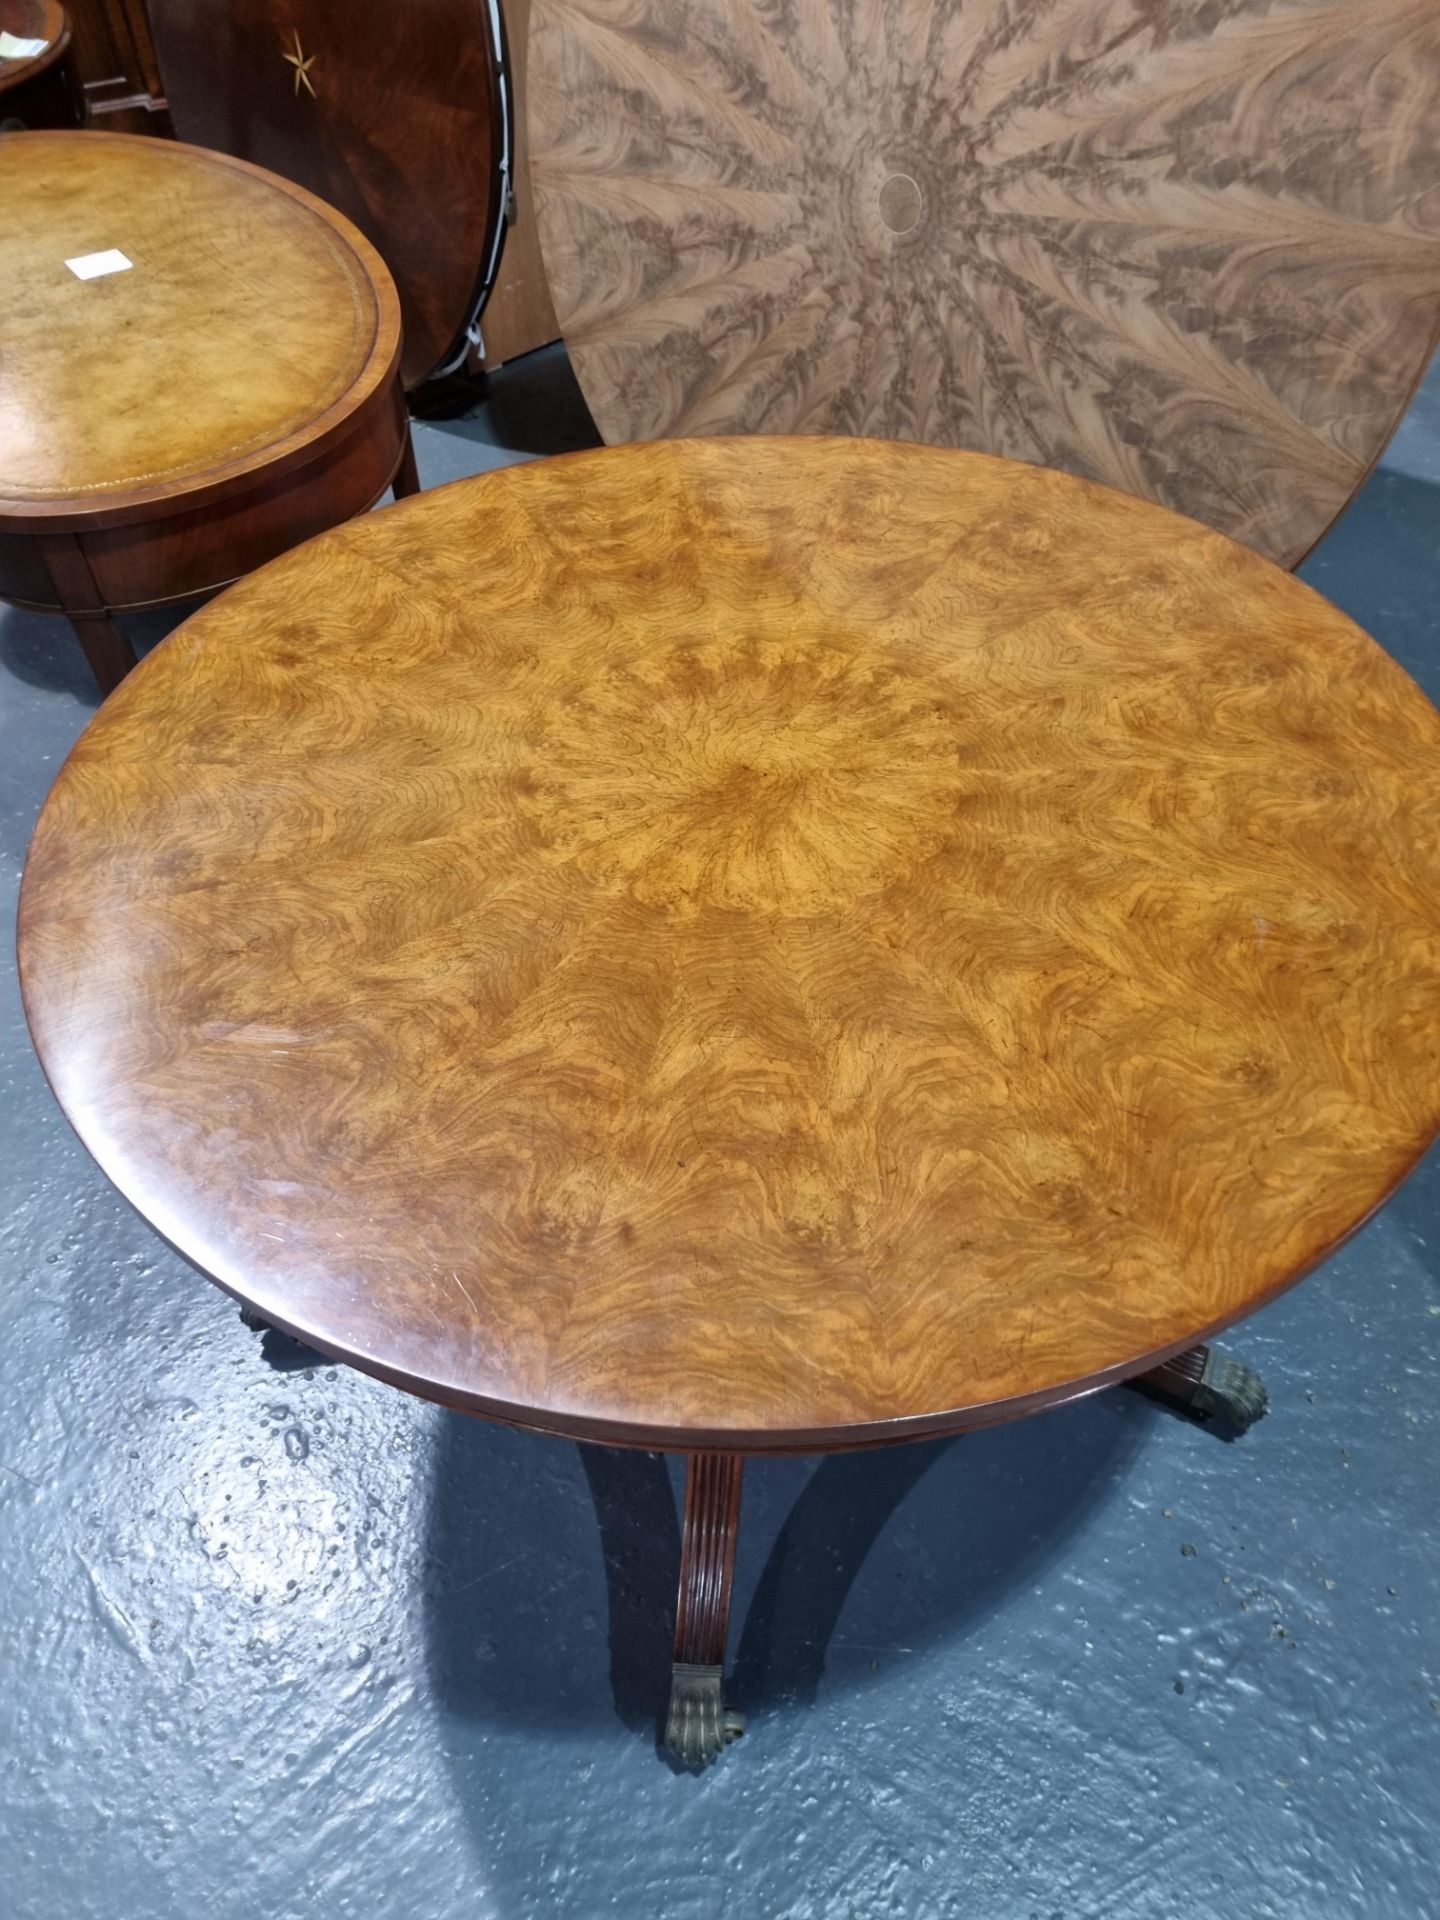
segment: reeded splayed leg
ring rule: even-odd
[[[706,1452],[687,1455],[686,1490],[672,1683],[665,1745],[688,1765],[705,1766],[744,1731],[744,1717],[724,1708],[722,1682],[744,1459],[737,1455]]]
[[[1130,1383],[1177,1411],[1203,1424],[1213,1424],[1235,1436],[1248,1430],[1268,1410],[1268,1395],[1259,1374],[1215,1347],[1200,1344],[1136,1378]]]

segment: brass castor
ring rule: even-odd
[[[722,1666],[676,1662],[672,1668],[672,1684],[664,1745],[687,1766],[704,1767],[722,1753],[727,1745],[745,1733],[745,1716],[724,1706],[722,1694]]]
[[[1255,1371],[1214,1346],[1196,1346],[1131,1381],[1131,1385],[1198,1424],[1211,1426],[1225,1438],[1237,1438],[1267,1413],[1269,1402],[1264,1382]]]

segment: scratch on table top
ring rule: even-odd
[[[450,1276],[455,1285],[463,1295],[477,1319],[481,1318],[478,1307],[457,1272],[451,1270]]]

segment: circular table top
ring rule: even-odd
[[[0,316],[0,524],[24,529],[83,513],[93,520],[122,520],[182,494],[187,505],[248,475],[301,461],[392,378],[399,351],[398,304],[388,273],[376,252],[348,221],[300,188],[228,156],[151,137],[85,132],[25,132],[0,138],[0,284],[8,290]],[[82,278],[66,262],[113,253],[130,265]]]
[[[0,94],[44,70],[63,54],[70,41],[70,26],[67,13],[58,0],[0,0],[0,29],[23,41],[41,41],[45,43],[37,53],[0,58]]]
[[[1188,512],[1286,565],[1301,557],[1345,505],[1397,424],[1440,332],[1440,12],[1426,0],[1087,0],[1019,5],[1010,0],[799,0],[777,7],[760,0],[534,0],[526,99],[539,237],[558,320],[595,423],[609,442],[698,433],[850,432],[957,445],[1059,467]]]
[[[1137,1371],[1259,1305],[1335,1246],[1408,1171],[1440,1122],[1440,717],[1393,660],[1321,597],[1228,539],[1146,503],[1045,470],[942,450],[856,440],[662,442],[532,464],[437,490],[324,535],[245,580],[181,626],[109,699],[65,765],[39,821],[21,897],[22,988],[39,1054],[65,1110],[107,1173],[168,1239],[267,1318],[379,1375],[448,1403],[580,1437],[767,1448],[847,1445],[984,1423]]]

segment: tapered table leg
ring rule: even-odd
[[[50,603],[65,611],[102,693],[108,696],[136,664],[136,655],[129,641],[110,620],[109,611],[80,537],[69,532],[37,536],[36,549],[50,581]]]
[[[404,448],[400,462],[392,481],[392,493],[396,501],[419,492],[421,488],[418,472],[412,432],[407,422]]]
[[[1214,1346],[1198,1345],[1136,1378],[1130,1383],[1191,1419],[1208,1424],[1213,1421],[1233,1433],[1243,1433],[1268,1411],[1268,1395],[1259,1374]]]
[[[687,1456],[686,1490],[671,1696],[665,1736],[666,1745],[687,1765],[705,1766],[744,1731],[744,1717],[724,1707],[722,1683],[743,1468],[741,1456],[706,1452]]]
[[[111,693],[136,663],[136,656],[130,643],[103,612],[71,609],[68,617],[102,693]]]

